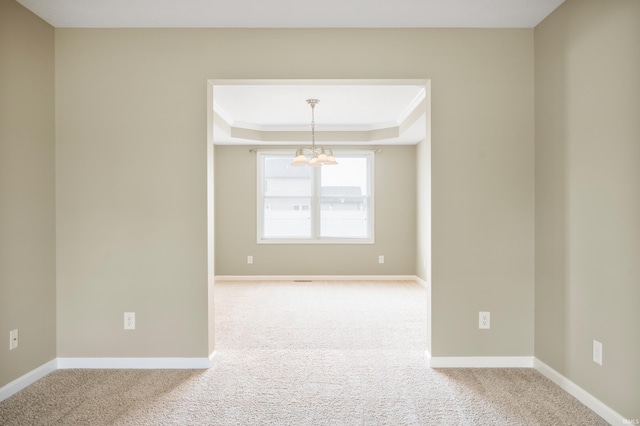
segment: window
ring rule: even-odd
[[[259,151],[257,155],[258,167],[258,215],[258,243],[373,243],[373,151],[334,151],[339,165],[316,167],[298,167],[290,165],[294,152]]]

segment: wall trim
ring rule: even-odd
[[[537,358],[531,357],[432,357],[428,349],[425,353],[426,364],[431,368],[533,368],[584,404],[612,425],[618,425],[631,424],[624,417],[582,388]],[[58,369],[85,368],[93,368],[110,369],[114,368],[135,369],[206,369],[212,366],[217,351],[213,351],[207,358],[59,358],[51,360],[0,388],[0,402],[6,399]]]
[[[415,281],[419,278],[414,275],[298,275],[250,275],[242,276],[224,275],[215,277],[215,281]]]
[[[598,399],[582,388],[534,356],[533,362],[533,366],[536,370],[577,399],[609,423],[613,425],[633,424],[628,421],[632,419],[626,419],[621,415]]]
[[[533,357],[529,356],[492,356],[470,357],[439,357],[427,356],[427,361],[430,368],[533,368]]]
[[[418,276],[414,276],[414,280],[425,288],[429,290],[430,288],[430,284]]]
[[[141,358],[101,358],[97,357],[93,358],[73,358],[58,358],[58,369],[208,369],[211,365],[212,357],[198,358],[159,358],[155,357]]]
[[[30,385],[43,378],[57,369],[57,360],[54,359],[12,381],[0,388],[0,402],[10,397]]]

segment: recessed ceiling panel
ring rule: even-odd
[[[300,129],[309,125],[311,117],[311,109],[306,100],[311,98],[320,100],[315,109],[316,123],[318,127],[333,128],[343,127],[360,128],[378,128],[382,125],[399,124],[412,110],[423,94],[424,87],[403,85],[231,85],[229,86],[216,86],[214,90],[214,100],[216,111],[229,120],[233,121],[228,124],[240,126],[247,125],[253,128]]]
[[[306,99],[319,99],[314,111],[317,139],[338,143],[365,144],[417,143],[424,138],[426,109],[424,84],[328,84],[324,82],[320,84],[216,84],[213,89],[215,140],[216,144],[258,144],[299,143],[309,136],[312,110]]]

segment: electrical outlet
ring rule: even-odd
[[[479,312],[479,329],[490,329],[490,312]]]
[[[384,255],[380,255],[378,260],[379,264],[384,264]]]
[[[10,350],[16,349],[18,346],[18,329],[15,329],[10,331]]]
[[[124,315],[124,329],[127,330],[134,330],[135,328],[135,312],[125,312]]]
[[[602,343],[598,341],[594,340],[593,341],[593,361],[598,364],[602,366],[602,358],[603,352]]]
[[[247,256],[247,264],[253,264],[253,256]]]

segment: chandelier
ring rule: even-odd
[[[294,158],[291,164],[293,166],[302,166],[319,167],[325,165],[336,165],[338,164],[331,149],[315,145],[315,125],[314,108],[320,101],[316,99],[307,99],[306,101],[311,107],[312,116],[311,123],[311,147],[302,147],[297,150]],[[310,160],[307,160],[307,155],[311,156]]]

